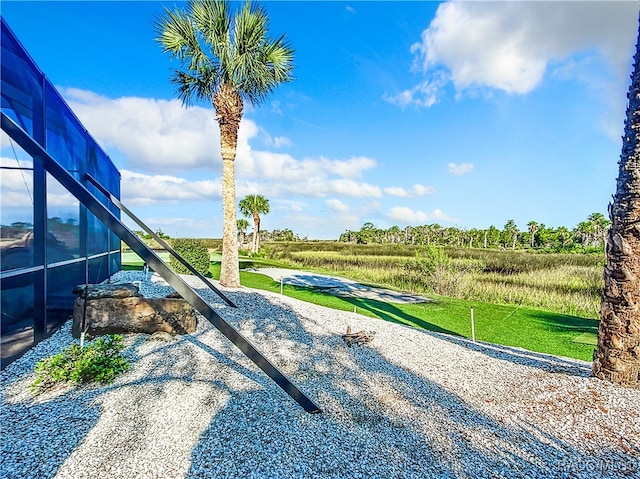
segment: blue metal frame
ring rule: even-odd
[[[76,200],[56,211],[51,201],[53,179],[38,161],[27,167],[18,166],[16,170],[29,171],[30,183],[25,180],[24,194],[29,193],[31,205],[25,204],[14,210],[9,206],[2,205],[2,240],[15,240],[14,244],[2,249],[0,279],[2,323],[1,368],[5,367],[36,343],[45,338],[67,319],[73,307],[72,287],[84,282],[100,282],[120,269],[120,240]],[[90,173],[116,197],[120,195],[120,175],[114,164],[87,131],[8,26],[4,18],[0,17],[0,69],[0,87],[1,109],[66,169],[78,179],[85,173]],[[11,222],[26,224],[19,236],[14,236]],[[110,211],[119,216],[120,210],[109,204]],[[96,195],[103,203],[108,204],[102,196]]]

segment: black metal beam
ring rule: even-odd
[[[140,227],[173,256],[194,275],[213,291],[230,306],[236,308],[237,306],[205,277],[198,271],[166,242],[158,235],[154,232],[140,219],[132,212],[114,195],[110,192],[88,173],[85,173],[85,177],[103,194],[108,197],[113,204],[119,209],[126,214]]]
[[[309,413],[321,413],[320,408],[315,404],[231,325],[213,310],[209,304],[132,232],[107,208],[67,171],[4,112],[1,112],[1,128],[38,162],[64,187],[124,242],[185,299],[248,357],[301,406]]]

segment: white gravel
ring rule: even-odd
[[[171,342],[147,341],[148,335],[126,335],[126,345],[133,367],[109,386],[67,387],[33,398],[27,386],[35,379],[33,368],[37,360],[58,352],[72,342],[69,324],[0,373],[2,458],[0,478],[28,478],[440,478],[640,478],[640,391],[615,386],[590,377],[590,363],[481,343],[415,329],[304,303],[288,297],[245,289],[225,291],[240,308],[230,308],[208,290],[199,290],[225,319],[233,324],[323,409],[323,414],[309,415],[204,319],[194,334],[178,337]],[[355,330],[376,331],[375,339],[366,346],[346,347],[341,337],[349,324]],[[144,295],[163,295],[171,290],[158,283],[142,282]],[[142,273],[120,272],[116,280],[139,281]]]

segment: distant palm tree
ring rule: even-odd
[[[592,213],[588,218],[588,222],[592,225],[592,229],[594,234],[593,243],[593,247],[597,247],[601,244],[605,245],[606,241],[606,237],[610,223],[602,213]]]
[[[187,3],[185,10],[165,11],[165,16],[159,19],[154,25],[164,52],[180,61],[183,70],[174,70],[171,80],[177,87],[177,95],[186,106],[195,98],[202,101],[211,101],[216,112],[220,130],[221,151],[223,162],[223,246],[220,279],[221,285],[238,288],[239,284],[234,163],[236,153],[238,132],[245,102],[254,105],[260,104],[280,83],[292,80],[293,60],[293,51],[283,36],[273,40],[267,36],[268,17],[262,7],[255,7],[248,1],[231,16],[227,0],[192,0]]]
[[[515,220],[508,220],[504,227],[503,232],[505,236],[505,246],[507,245],[507,241],[511,241],[512,250],[515,250],[518,234],[519,231],[514,221]]]
[[[539,228],[539,224],[538,223],[534,221],[530,221],[527,225],[528,226],[528,230],[530,234],[530,244],[531,248],[535,248],[535,235]]]
[[[640,388],[640,30],[639,32],[631,85],[627,96],[628,100],[622,151],[620,159],[616,193],[610,206],[611,225],[608,231],[606,246],[607,262],[604,271],[604,287],[597,348],[594,354],[593,371],[594,376],[616,383]]]
[[[247,220],[243,218],[239,218],[241,219],[237,219],[238,240],[239,245],[242,245],[244,242],[246,234],[246,231],[249,226],[249,224]]]
[[[269,211],[269,203],[267,199],[261,195],[249,195],[239,202],[239,208],[244,217],[252,217],[254,222],[252,245],[251,251],[255,253],[259,250],[260,214],[267,214]]]
[[[563,226],[562,226],[558,228],[556,232],[561,242],[561,248],[564,249],[566,244],[567,237],[569,236],[570,232],[567,227]]]

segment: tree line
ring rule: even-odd
[[[492,225],[485,229],[450,227],[444,227],[438,224],[431,224],[419,226],[408,226],[404,228],[393,226],[387,229],[376,228],[371,222],[365,223],[358,232],[349,230],[340,235],[339,241],[366,244],[403,244],[465,248],[522,249],[529,249],[555,251],[594,251],[603,250],[610,222],[600,213],[593,213],[585,220],[572,229],[562,226],[555,228],[531,220],[522,231],[513,220],[508,220],[501,229]]]

